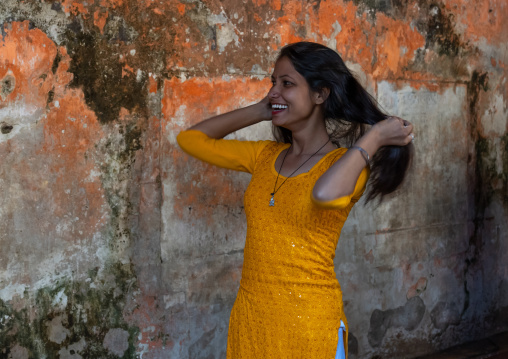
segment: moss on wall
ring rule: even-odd
[[[105,337],[109,330],[119,328],[128,332],[128,346],[121,358],[135,358],[136,340],[140,330],[124,321],[124,313],[131,295],[136,288],[135,278],[129,265],[115,263],[110,265],[98,276],[98,269],[89,271],[90,276],[87,280],[81,281],[62,280],[49,287],[42,288],[32,295],[27,289],[22,300],[27,305],[21,309],[15,309],[11,304],[0,300],[0,358],[8,358],[11,350],[16,344],[27,349],[30,358],[58,358],[61,350],[83,340],[86,345],[76,353],[84,358],[119,358],[104,347]]]

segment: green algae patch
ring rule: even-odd
[[[26,349],[30,358],[58,358],[63,352],[74,353],[84,358],[135,358],[135,347],[139,329],[128,324],[124,319],[124,313],[129,307],[129,300],[136,289],[136,280],[129,265],[115,263],[107,266],[100,275],[95,270],[91,271],[94,276],[82,281],[61,280],[53,286],[39,289],[31,296],[26,291],[23,300],[24,308],[16,310],[11,303],[0,300],[0,358],[8,358],[13,347],[17,345]],[[122,356],[112,353],[104,345],[106,335],[112,328],[127,333]]]

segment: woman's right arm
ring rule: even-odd
[[[271,110],[267,96],[263,100],[253,105],[222,114],[205,120],[189,128],[189,130],[197,130],[204,133],[211,138],[220,139],[231,133],[254,124],[271,119]]]
[[[213,165],[234,170],[252,173],[258,156],[269,141],[254,141],[224,140],[223,137],[231,133],[240,129],[262,121],[271,119],[271,112],[267,97],[260,102],[254,105],[243,108],[210,118],[201,122],[178,134],[177,139],[179,145],[185,152],[194,157]]]

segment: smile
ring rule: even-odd
[[[288,106],[287,105],[277,104],[272,104],[272,110],[283,110],[288,108]]]

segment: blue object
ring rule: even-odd
[[[338,335],[338,341],[335,359],[346,359],[344,342],[343,337],[343,336],[345,329],[345,325],[341,319],[341,324],[339,328]]]

